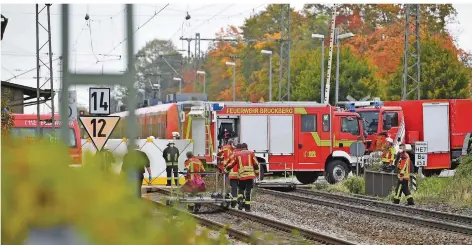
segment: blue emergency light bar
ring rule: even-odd
[[[212,107],[213,111],[222,111],[224,107],[224,103],[213,103]]]
[[[346,108],[351,112],[355,112],[355,109],[361,107],[373,106],[377,108],[379,108],[383,106],[385,104],[381,101],[358,101],[356,102],[346,103]]]

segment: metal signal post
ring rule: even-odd
[[[40,90],[49,80],[50,84],[51,102],[52,117],[51,115],[52,123],[52,129],[54,132],[55,124],[55,120],[54,116],[55,112],[54,103],[54,90],[53,81],[52,58],[51,31],[50,8],[51,4],[47,4],[39,11],[39,4],[36,4],[36,51],[37,77],[36,75],[37,83],[37,96],[36,100],[37,108],[37,133],[39,136],[40,126]],[[49,70],[49,78],[40,86],[40,62]],[[46,44],[48,44],[49,66],[44,63],[39,56],[39,53]],[[48,40],[40,47],[40,36],[39,32],[40,26],[48,33]],[[39,22],[39,15],[46,7],[47,13],[47,28]],[[47,106],[46,100],[43,101]]]
[[[404,46],[403,74],[402,100],[406,100],[408,95],[415,90],[417,91],[417,99],[419,100],[421,96],[420,91],[420,24],[420,4],[406,4],[405,9],[405,15],[406,21],[405,25]],[[412,44],[413,50],[409,50],[409,42],[411,35],[414,39]],[[409,91],[408,84],[408,80],[412,84],[416,85],[413,89]],[[411,26],[413,30],[410,31]],[[413,65],[409,65],[410,62]]]

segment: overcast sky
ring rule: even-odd
[[[247,17],[264,9],[268,4],[239,4],[235,3],[221,4],[171,4],[148,22],[151,17],[167,4],[159,3],[155,5],[149,4],[135,5],[134,16],[135,20],[134,29],[141,27],[136,33],[135,46],[136,51],[155,38],[172,40],[178,49],[187,49],[187,43],[179,40],[180,36],[189,37],[194,37],[196,32],[200,33],[202,38],[212,38],[219,29],[230,25],[241,26]],[[115,72],[124,70],[124,60],[117,57],[123,53],[126,42],[120,43],[124,38],[124,5],[100,5],[71,5],[70,22],[71,57],[70,64],[72,71],[83,72]],[[10,20],[1,43],[1,77],[3,81],[31,69],[36,66],[35,51],[36,47],[35,4],[1,4],[1,13]],[[472,4],[454,6],[458,12],[457,23],[449,26],[451,33],[456,36],[459,47],[472,52],[472,25],[466,23],[472,23]],[[51,5],[51,19],[53,59],[59,57],[61,46],[60,5]],[[9,81],[19,84],[36,87],[36,71],[32,71]],[[88,93],[86,88],[77,88],[78,103],[88,106]],[[47,42],[47,32],[40,28],[40,46]],[[45,45],[41,52],[43,62],[49,63],[47,54],[49,46]],[[55,78],[59,75],[59,63],[57,59],[52,65]],[[40,15],[40,22],[47,28],[46,9]],[[36,106],[25,107],[25,113],[35,113]],[[43,68],[39,77],[48,77],[48,69]],[[201,41],[202,51],[207,49],[208,42]],[[40,109],[42,113],[49,112],[49,108],[43,105]],[[187,10],[191,17],[190,21],[184,21]],[[295,9],[300,10],[303,4],[294,4]],[[84,17],[87,12],[91,19],[87,22]],[[49,82],[44,88],[50,88]],[[193,53],[194,42],[191,47]],[[58,82],[54,84],[57,89]],[[42,78],[42,84],[46,81]]]

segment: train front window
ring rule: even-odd
[[[379,112],[377,111],[361,111],[363,112],[358,112],[358,113],[362,118],[364,122],[364,128],[368,135],[372,135],[377,133],[378,129],[379,117]]]
[[[24,137],[36,137],[36,128],[12,128],[11,133],[12,136],[21,138]],[[40,135],[44,138],[51,139],[49,140],[59,139],[60,137],[60,129],[58,128],[55,129],[55,132],[53,132],[52,128],[40,128]],[[71,128],[69,130],[69,142],[68,146],[71,147],[77,147],[75,131]]]

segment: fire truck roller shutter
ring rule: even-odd
[[[278,115],[276,116],[269,116],[269,150],[270,154],[279,155],[283,154],[284,155],[289,155],[294,153],[294,136],[293,115]]]
[[[429,176],[440,174],[441,169],[447,169],[451,168],[450,153],[450,140],[449,103],[423,103],[423,141],[428,142],[428,164],[425,168],[424,175]]]
[[[206,141],[205,136],[206,138],[205,129],[205,118],[201,118],[193,117],[192,120],[191,128],[193,143],[194,141],[194,147],[193,152],[195,156],[205,156],[205,151]]]
[[[333,184],[334,184],[344,179],[346,179],[350,170],[349,166],[352,160],[349,154],[344,151],[335,151],[327,158],[325,168],[325,178],[328,183]]]
[[[241,116],[240,141],[241,142],[247,143],[251,151],[260,152],[268,152],[268,115],[247,115]]]

